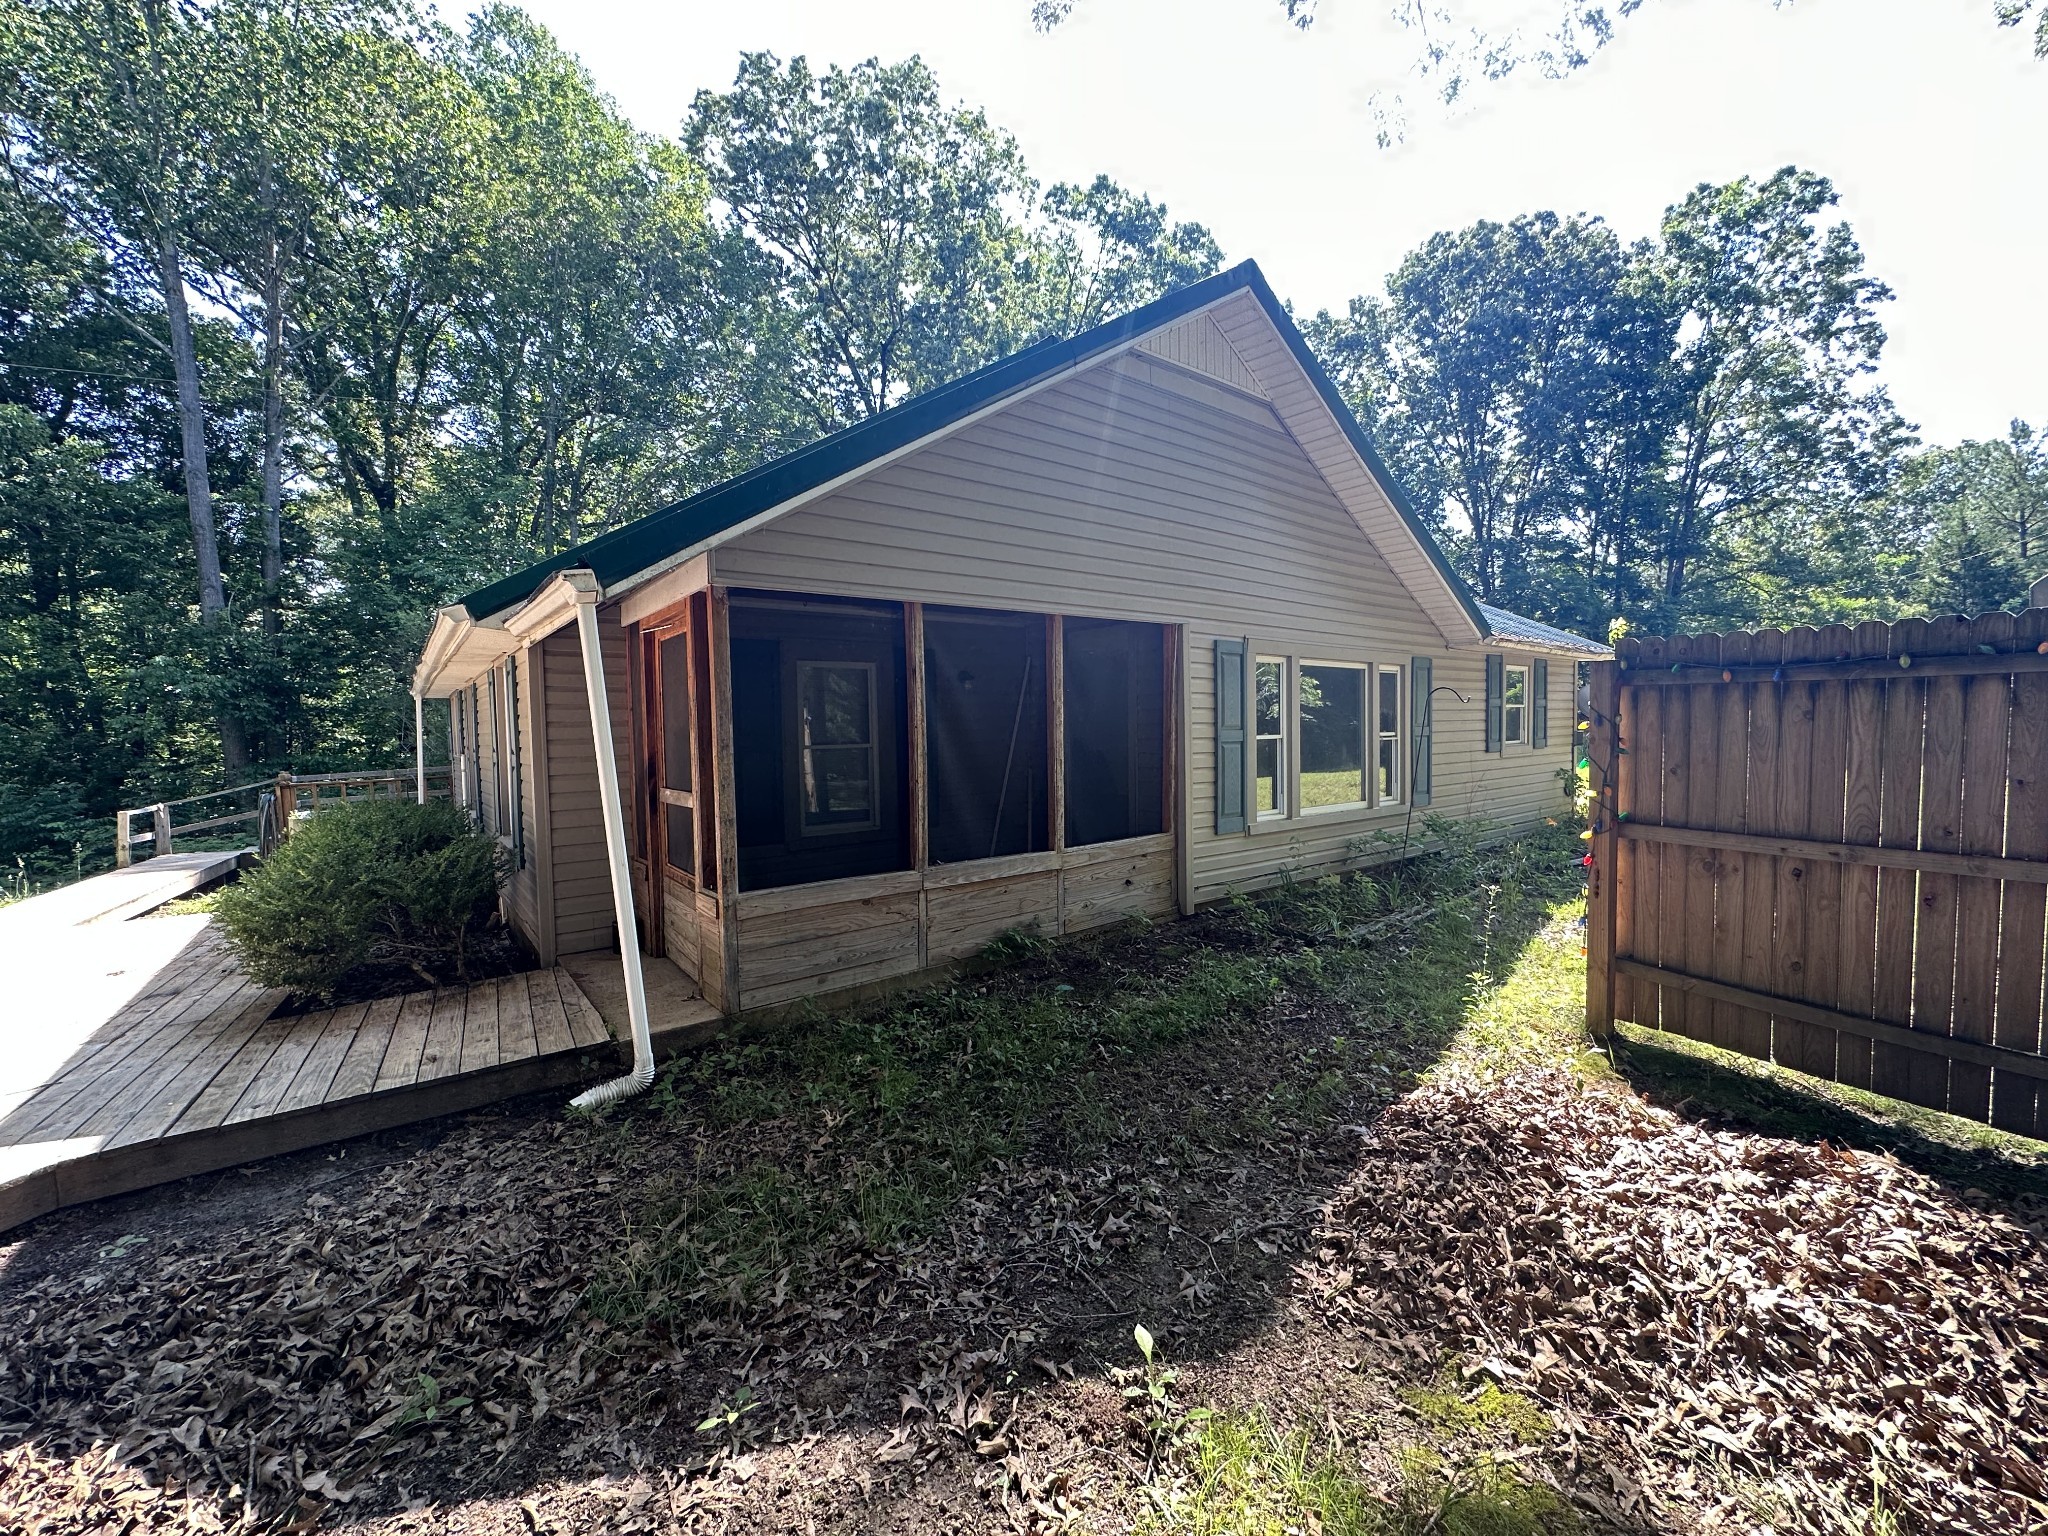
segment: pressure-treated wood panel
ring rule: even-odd
[[[956,884],[929,890],[926,895],[927,951],[933,962],[976,955],[1001,934],[1015,930],[1052,934],[1058,932],[1061,873],[1052,870],[1033,874],[1013,875],[970,884]]]
[[[760,916],[742,914],[739,919],[740,963],[744,979],[741,1006],[748,1008],[772,1005],[812,991],[825,991],[916,971],[919,946],[920,896],[913,893],[796,909]]]
[[[1617,665],[1656,677],[1630,689],[1631,752],[1664,762],[1662,806],[1637,803],[1621,841],[1685,871],[1660,880],[1658,911],[1643,912],[1612,968],[1633,986],[1638,1021],[1690,1033],[1709,1009],[1717,1042],[1812,1073],[1979,1120],[2035,1131],[2047,1069],[2042,1028],[2048,862],[2048,674],[2032,663],[2048,635],[2048,610],[2019,615],[1625,642]],[[1675,916],[1687,930],[1681,946],[1663,941]],[[1597,988],[1589,983],[1589,1022],[1597,1027]],[[1662,994],[1652,1011],[1644,988]]]
[[[1061,870],[1063,931],[1073,933],[1135,917],[1161,918],[1175,912],[1175,859],[1171,845],[1162,849],[1069,863]]]

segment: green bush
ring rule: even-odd
[[[494,910],[496,894],[508,871],[504,852],[464,811],[448,803],[372,800],[329,806],[303,820],[258,867],[222,892],[215,911],[226,937],[248,975],[258,983],[323,998],[332,997],[349,973],[371,963],[406,964],[431,986],[449,973],[467,981],[466,955],[472,937]]]

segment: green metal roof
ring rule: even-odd
[[[1253,261],[1247,261],[1073,337],[1040,342],[790,453],[488,585],[460,600],[471,619],[484,619],[522,603],[557,571],[585,566],[607,587],[965,418],[1002,398],[1243,290],[1260,303],[1387,496],[1482,636],[1491,628],[1470,591],[1451,567]]]

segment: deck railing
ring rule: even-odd
[[[146,845],[143,858],[174,852],[176,839],[222,833],[226,827],[248,826],[250,839],[265,853],[286,835],[295,818],[325,804],[357,799],[411,797],[416,791],[416,771],[412,767],[317,774],[280,773],[273,778],[116,812],[116,866],[128,866],[137,856],[137,845]],[[446,764],[425,769],[429,798],[445,798],[449,794],[450,770]],[[175,813],[201,808],[194,818],[180,821]]]

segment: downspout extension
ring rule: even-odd
[[[592,729],[607,852],[633,1043],[633,1067],[629,1074],[594,1086],[570,1101],[573,1108],[591,1111],[645,1091],[653,1083],[654,1067],[646,994],[640,955],[623,816],[622,799],[603,667],[596,608],[600,593],[588,572],[565,573],[574,586],[576,615]]]

